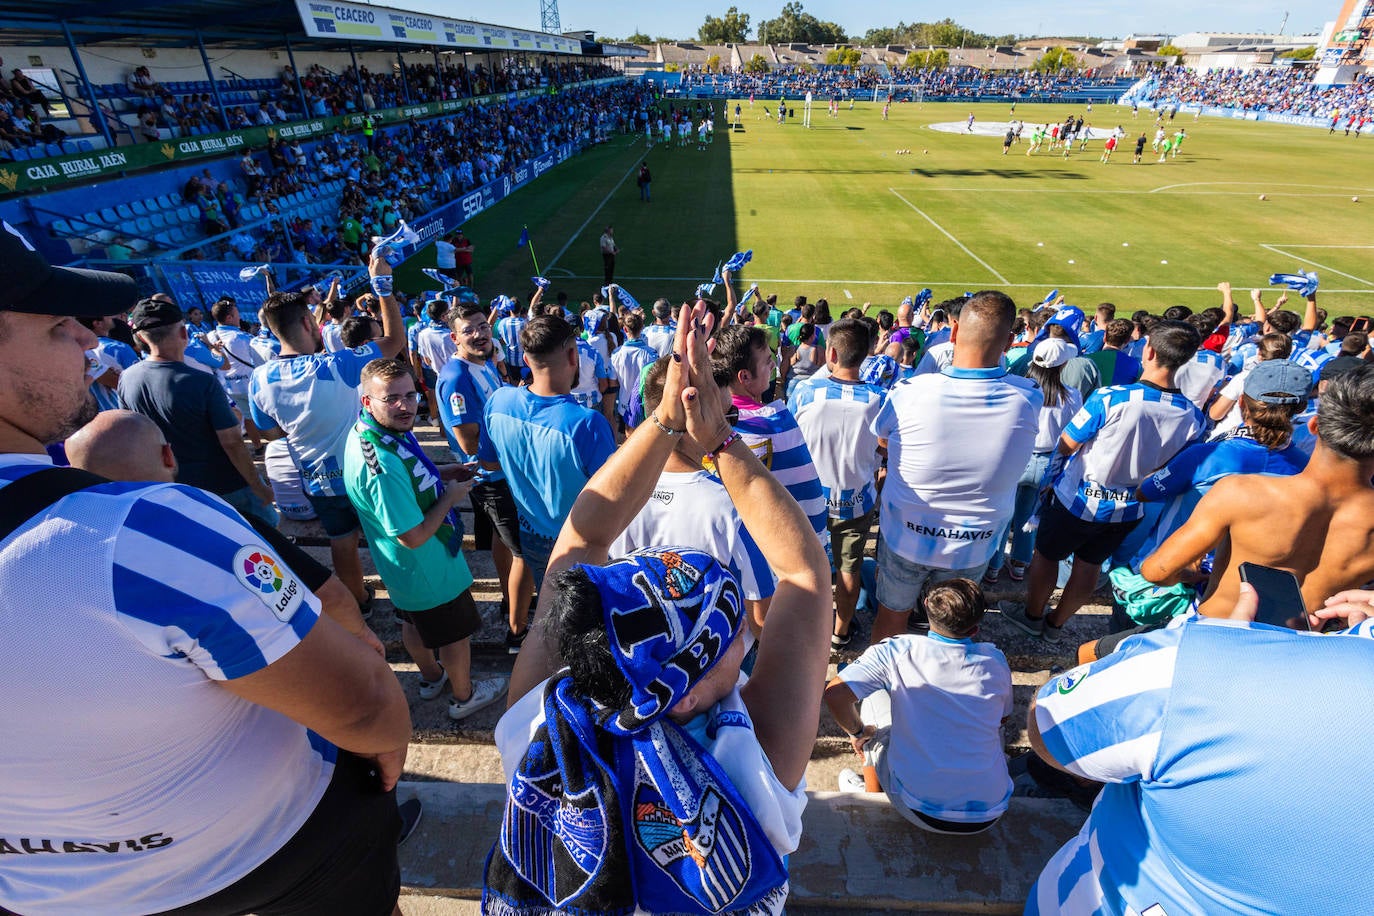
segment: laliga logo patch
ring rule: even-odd
[[[233,572],[244,587],[260,599],[280,621],[289,622],[301,604],[304,590],[300,582],[283,567],[280,562],[264,549],[250,545],[242,547],[235,555],[232,564]]]
[[[456,416],[460,416],[464,413],[465,407],[465,398],[460,394],[455,392],[450,395],[449,400],[451,412]]]

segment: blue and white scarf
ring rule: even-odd
[[[579,695],[567,671],[550,680],[543,697],[545,717],[510,783],[500,836],[486,862],[482,912],[516,916],[559,913],[630,915],[639,907],[661,913],[770,913],[787,895],[787,869],[720,764],[667,714],[728,651],[744,620],[743,600],[734,578],[710,556],[690,548],[667,547],[642,550],[601,567],[579,566],[601,595],[603,620],[616,666],[632,688],[630,702],[616,710]]]
[[[1270,285],[1283,285],[1297,292],[1305,298],[1309,298],[1316,293],[1319,285],[1318,275],[1312,271],[1304,271],[1300,270],[1294,273],[1276,273],[1270,276],[1269,281]]]

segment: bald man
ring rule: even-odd
[[[65,451],[72,466],[112,480],[174,483],[177,467],[175,456],[157,424],[145,415],[122,409],[102,412],[66,440]],[[385,648],[363,620],[357,602],[342,581],[275,529],[252,517],[244,518],[321,601],[322,611],[385,658]]]

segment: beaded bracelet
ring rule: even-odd
[[[710,452],[706,453],[706,457],[714,461],[718,455],[726,450],[735,442],[740,439],[739,433],[733,430],[725,438],[716,449]]]
[[[652,413],[648,416],[655,426],[662,432],[670,436],[680,436],[686,433],[686,429],[676,429],[669,427],[664,424],[657,418],[656,413]]]

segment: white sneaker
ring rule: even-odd
[[[474,679],[472,695],[465,701],[460,701],[455,698],[450,701],[448,714],[451,719],[461,720],[489,705],[505,694],[508,686],[508,677],[495,677],[483,679]]]
[[[864,777],[851,768],[843,768],[838,775],[838,782],[839,790],[843,792],[866,792],[866,783]]]
[[[441,668],[442,673],[440,679],[435,682],[429,682],[421,678],[419,686],[419,697],[423,700],[431,700],[439,696],[443,689],[447,684],[449,679],[447,672]]]

